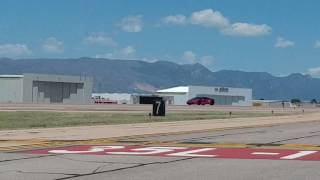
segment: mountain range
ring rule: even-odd
[[[192,85],[215,86],[220,86],[246,88],[253,88],[253,98],[258,99],[268,99],[287,100],[295,98],[305,100],[320,99],[320,79],[298,73],[296,73],[283,77],[277,77],[265,72],[248,72],[228,70],[224,70],[213,72],[200,64],[188,64],[182,65],[166,61],[148,62],[136,60],[116,60],[92,58],[62,59],[18,59],[0,58],[0,74],[11,74],[34,73],[91,76],[94,78],[94,92],[142,93],[152,92],[158,89],[168,88],[176,86]]]

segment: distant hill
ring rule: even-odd
[[[175,63],[164,61],[160,61],[152,63],[134,60],[114,60],[90,58],[68,59],[22,59],[16,60],[5,58],[0,58],[0,74],[44,73],[49,74],[57,74],[74,75],[91,76],[95,79],[94,92],[135,92],[140,93],[153,91],[157,89],[167,88],[175,86],[187,85],[223,86],[252,88],[254,98],[259,99],[288,99],[297,98],[305,100],[310,100],[314,98],[320,99],[320,79],[310,77],[309,75],[303,75],[298,73],[283,77],[277,77],[265,72],[248,72],[224,70],[213,72],[200,64],[186,65],[180,65]]]

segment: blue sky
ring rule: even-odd
[[[176,0],[56,0],[30,0],[26,1],[16,0],[0,0],[0,56],[15,58],[65,58],[90,57],[120,59],[139,59],[147,61],[166,60],[182,64],[191,63],[201,63],[213,71],[225,69],[249,71],[259,71],[268,72],[280,76],[298,72],[311,74],[316,77],[320,75],[320,15],[319,11],[320,1],[316,0],[301,1],[297,0]]]

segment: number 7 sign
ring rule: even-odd
[[[165,116],[165,101],[163,100],[158,100],[154,102],[153,105],[153,116]]]

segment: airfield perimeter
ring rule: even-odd
[[[320,175],[320,110],[315,108],[305,109],[298,108],[274,109],[250,107],[252,108],[197,106],[168,106],[168,113],[175,112],[198,112],[217,111],[226,112],[226,116],[222,119],[215,119],[161,122],[153,121],[149,123],[85,126],[53,128],[42,128],[0,131],[0,179],[120,179],[209,179],[241,179],[245,180],[256,179],[317,179]],[[37,110],[47,112],[67,112],[118,113],[148,113],[152,110],[150,106],[116,105],[99,105],[77,106],[51,105],[40,106],[34,105],[0,105],[1,111],[32,111]],[[269,115],[265,117],[244,117],[236,118],[228,117],[228,112],[256,112]]]
[[[313,121],[317,120],[320,112],[318,108],[310,108],[306,109],[298,108],[278,108],[272,109],[268,108],[246,107],[228,107],[206,106],[168,106],[167,113],[199,113],[212,112],[225,112],[224,118],[218,119],[210,119],[198,120],[195,122],[191,120],[183,121],[157,122],[157,119],[152,118],[146,123],[139,123],[115,125],[105,125],[87,126],[69,127],[24,129],[20,130],[6,130],[0,131],[0,140],[19,140],[34,139],[67,140],[83,140],[101,138],[106,138],[127,136],[148,134],[169,133],[192,131],[217,130],[244,127],[253,127],[287,123]],[[98,113],[122,113],[126,114],[133,113],[142,113],[146,115],[152,111],[151,105],[62,105],[57,105],[49,104],[45,105],[27,104],[0,104],[0,111],[19,112],[26,112],[30,111],[43,112]],[[252,113],[261,114],[262,117],[241,117],[233,118],[238,111],[243,114]]]

